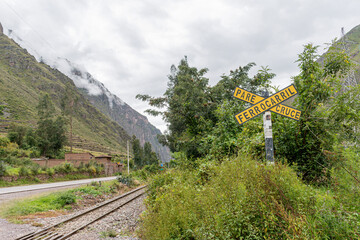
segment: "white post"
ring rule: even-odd
[[[129,173],[129,141],[127,141],[127,161],[128,175]]]
[[[263,116],[264,129],[265,137],[265,141],[266,159],[269,164],[274,164],[274,160],[273,141],[272,130],[271,113],[270,111],[266,111]]]

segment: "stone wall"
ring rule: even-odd
[[[38,164],[42,167],[52,167],[60,165],[66,162],[71,164],[76,167],[80,165],[82,161],[84,165],[85,164],[89,163],[89,161],[83,160],[67,160],[67,161],[63,159],[42,159],[40,160],[32,160],[35,161],[33,162]],[[117,172],[121,172],[122,170],[122,165],[119,165],[105,158],[100,158],[95,161],[99,164],[103,164],[104,166],[104,170],[106,175],[112,175]]]
[[[88,153],[66,153],[65,156],[65,160],[83,160],[81,161],[85,160],[87,161],[94,160],[95,158],[92,154]]]

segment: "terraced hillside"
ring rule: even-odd
[[[83,140],[77,142],[78,146],[86,149],[93,150],[92,148],[101,149],[106,149],[113,152],[123,152],[126,148],[126,142],[130,137],[119,124],[111,120],[94,107],[83,95],[79,93],[72,80],[59,71],[39,62],[24,49],[4,34],[0,33],[0,106],[2,106],[2,113],[0,117],[0,123],[3,132],[11,121],[20,121],[27,125],[36,126],[37,116],[37,112],[36,108],[40,95],[47,92],[51,97],[56,107],[57,114],[60,114],[60,103],[65,91],[66,85],[71,89],[71,93],[79,99],[74,118],[73,119],[73,128],[74,134],[77,138]]]

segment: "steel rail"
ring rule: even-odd
[[[119,196],[106,201],[102,203],[76,215],[45,228],[38,231],[32,232],[17,238],[14,240],[27,240],[34,239],[38,237],[46,237],[43,235],[54,233],[51,235],[57,235],[57,233],[50,231],[52,229],[57,227],[62,224],[69,222],[75,219],[88,214],[89,213],[101,208],[109,204],[119,200],[146,187],[148,187],[145,185],[128,192]],[[145,193],[142,193],[131,199],[125,203],[118,206],[116,208],[111,210],[111,212],[106,214],[105,216],[118,209],[134,200],[140,196],[144,194]],[[62,237],[62,235],[58,235],[55,239]],[[48,239],[52,239],[50,238],[45,238]],[[102,218],[102,217],[98,219],[98,220]]]

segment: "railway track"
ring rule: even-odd
[[[86,227],[90,225],[112,213],[146,193],[145,192],[145,187],[147,186],[142,186],[131,191],[114,198],[106,201],[98,205],[84,211],[74,216],[57,223],[41,230],[27,234],[14,240],[31,240],[35,239],[50,240],[60,240],[67,239]]]

